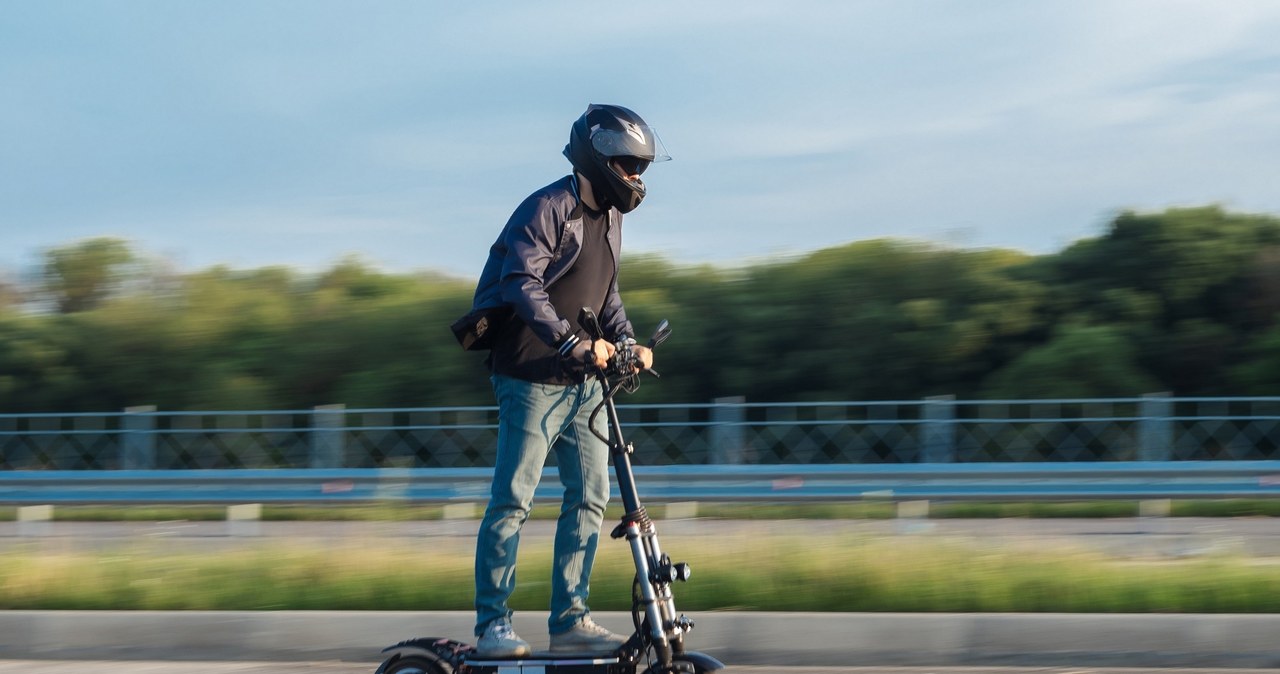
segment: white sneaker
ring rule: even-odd
[[[517,635],[510,624],[504,620],[497,620],[486,627],[477,644],[477,655],[483,657],[519,657],[528,656],[531,652],[529,644]]]
[[[591,618],[587,617],[567,631],[560,634],[554,634],[550,636],[550,650],[554,652],[572,652],[581,653],[612,652],[618,649],[627,641],[627,637],[614,634],[595,623]]]

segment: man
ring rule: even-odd
[[[589,581],[609,491],[608,448],[588,427],[590,413],[603,398],[598,381],[587,376],[591,368],[603,368],[614,354],[616,341],[635,336],[617,292],[622,216],[638,206],[647,192],[640,176],[650,163],[670,159],[654,131],[634,112],[615,105],[591,105],[573,125],[564,153],[572,165],[573,173],[533,193],[518,206],[492,247],[475,294],[472,313],[493,317],[478,332],[489,331],[491,377],[499,407],[498,453],[490,501],[478,534],[475,569],[478,652],[488,657],[517,657],[530,654],[529,644],[515,634],[507,601],[515,587],[518,543],[548,453],[554,449],[565,493],[555,534],[549,631],[552,652],[611,652],[626,640],[592,622],[587,604]],[[581,307],[593,308],[607,337],[594,342],[577,322]],[[650,349],[632,344],[643,368],[653,364]]]

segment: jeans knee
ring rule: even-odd
[[[597,490],[593,489],[582,492],[567,493],[561,509],[566,512],[578,510],[582,510],[602,517],[608,504],[609,496],[607,485],[604,489]]]
[[[505,524],[521,526],[528,520],[532,508],[518,504],[497,504],[491,503],[486,510],[484,520],[491,525]]]

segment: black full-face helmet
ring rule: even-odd
[[[655,131],[637,114],[621,106],[592,104],[572,126],[569,142],[564,152],[576,171],[582,174],[590,183],[601,206],[605,208],[612,206],[624,213],[634,210],[642,201],[646,193],[645,185],[639,177],[650,163],[671,160]]]

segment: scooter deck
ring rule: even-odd
[[[616,654],[585,653],[581,654],[543,651],[535,651],[529,655],[521,657],[490,658],[471,655],[465,659],[466,668],[476,674],[624,674],[635,670],[634,664],[623,663]]]

